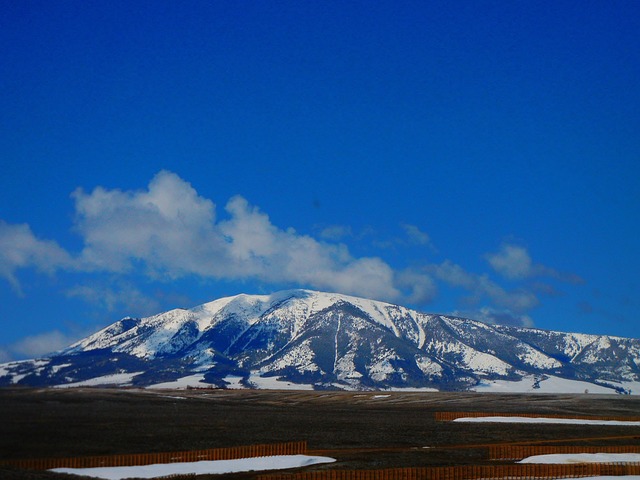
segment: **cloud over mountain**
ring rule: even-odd
[[[109,280],[86,281],[67,289],[67,297],[80,298],[110,311],[117,305],[125,306],[138,305],[146,311],[160,307],[155,299],[146,297],[131,281],[117,278],[135,274],[149,282],[193,278],[233,281],[257,281],[269,285],[301,286],[390,301],[424,305],[436,297],[440,286],[463,290],[466,295],[463,307],[479,312],[500,312],[526,325],[533,323],[528,312],[540,304],[539,289],[521,283],[535,276],[577,282],[579,278],[533,262],[527,250],[517,245],[503,244],[499,251],[484,256],[494,271],[511,282],[521,282],[516,286],[507,288],[485,274],[473,273],[447,258],[439,263],[416,263],[409,267],[396,267],[377,256],[355,256],[341,240],[351,227],[345,226],[324,231],[317,237],[274,225],[267,214],[240,195],[232,197],[220,212],[211,200],[200,195],[188,182],[170,171],[159,171],[145,189],[132,191],[97,187],[89,192],[78,188],[72,195],[75,205],[73,230],[82,238],[82,248],[75,253],[66,250],[54,241],[37,238],[28,225],[11,225],[0,221],[0,275],[19,292],[20,284],[15,272],[29,268],[51,273],[61,270],[86,274],[105,274],[113,277]],[[403,223],[401,227],[407,236],[404,247],[437,251],[429,235],[414,225]]]
[[[465,271],[462,267],[450,261],[446,261],[436,265],[432,265],[428,267],[428,271],[442,281],[454,287],[462,288],[470,294],[475,304],[483,299],[488,299],[496,305],[504,309],[508,309],[520,313],[527,311],[535,307],[539,304],[539,300],[533,292],[523,289],[507,290],[495,282],[485,275],[479,275]]]
[[[126,273],[142,266],[146,276],[171,279],[192,275],[206,278],[240,280],[247,279],[303,285],[390,300],[425,297],[430,280],[427,274],[411,272],[412,282],[406,282],[409,272],[397,271],[379,257],[354,257],[345,244],[318,240],[308,235],[299,234],[293,228],[283,229],[272,224],[267,214],[240,196],[231,197],[224,209],[226,215],[218,220],[214,203],[200,196],[192,186],[174,173],[161,171],[151,181],[146,190],[128,191],[98,187],[88,193],[79,188],[71,195],[75,202],[75,231],[81,235],[84,243],[82,251],[74,256],[52,242],[37,239],[27,225],[0,224],[0,240],[4,247],[0,267],[0,274],[13,284],[18,285],[13,273],[17,268],[33,267],[47,271],[61,269]],[[76,289],[73,293],[86,297],[85,293]]]
[[[387,263],[376,257],[354,258],[344,244],[324,242],[290,229],[282,229],[272,224],[268,216],[241,196],[232,197],[225,206],[226,216],[218,221],[214,203],[198,195],[191,185],[172,173],[164,171],[156,175],[146,191],[128,192],[98,188],[88,194],[80,190],[74,193],[76,204],[76,228],[85,239],[85,247],[81,256],[85,266],[113,271],[125,271],[133,267],[134,261],[142,262],[151,276],[179,277],[193,274],[204,277],[231,279],[256,279],[264,281],[303,284],[392,300],[403,298],[403,289],[398,285],[395,272]]]
[[[506,278],[512,280],[520,280],[535,277],[547,277],[574,284],[582,283],[584,281],[580,277],[574,274],[560,272],[550,267],[540,264],[534,264],[527,249],[521,246],[504,243],[498,252],[486,254],[485,257],[494,271]]]

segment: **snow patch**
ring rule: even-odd
[[[298,384],[280,380],[280,377],[263,377],[253,373],[249,378],[249,382],[255,385],[260,389],[289,390],[312,390],[314,389],[313,385],[303,384]]]
[[[295,366],[299,373],[308,372],[315,372],[319,370],[319,368],[315,362],[315,355],[309,339],[306,339],[295,348],[293,348],[285,354],[276,362],[271,364],[263,370],[265,372],[281,370],[290,366]]]
[[[465,349],[464,354],[464,361],[469,367],[475,371],[485,373],[493,373],[501,375],[506,375],[511,369],[511,365],[490,354],[470,349]]]
[[[524,352],[517,357],[526,364],[529,365],[544,369],[560,368],[562,365],[559,361],[546,355],[538,350],[530,347],[527,347]]]
[[[640,463],[640,454],[636,453],[577,453],[575,454],[551,454],[531,456],[521,460],[516,463],[527,464],[564,464],[587,463]]]
[[[61,369],[74,366],[71,364],[63,364],[61,365],[56,365],[51,367],[51,375],[54,375],[58,373]]]
[[[386,390],[396,392],[438,392],[440,391],[436,388],[426,387],[392,387]]]
[[[123,373],[107,375],[77,382],[56,385],[52,388],[60,388],[83,387],[90,386],[113,385],[125,386],[131,384],[134,377],[145,372],[134,372],[132,373]]]
[[[386,380],[389,376],[395,373],[399,373],[390,362],[392,360],[397,360],[397,355],[391,351],[387,351],[380,355],[378,361],[368,366],[369,374],[370,378],[375,381],[382,381]]]
[[[198,388],[216,387],[216,385],[211,384],[204,382],[204,374],[197,374],[193,375],[189,375],[173,381],[160,383],[149,386],[146,388],[155,389],[185,389],[189,387],[200,387]]]
[[[576,419],[566,418],[531,417],[508,417],[495,416],[491,417],[474,417],[457,418],[453,420],[454,422],[465,423],[515,423],[538,424],[569,424],[588,425],[611,426],[633,426],[640,427],[640,421],[625,421],[603,420]]]
[[[246,387],[241,383],[243,379],[243,377],[239,376],[234,376],[230,375],[226,377],[225,376],[224,381],[228,383],[227,384],[226,388],[235,390],[240,389],[245,389]]]
[[[153,478],[174,475],[182,475],[193,474],[197,475],[214,474],[221,474],[239,472],[273,470],[303,467],[316,464],[336,462],[333,458],[327,457],[300,455],[282,455],[284,456],[258,457],[230,460],[187,462],[133,466],[86,468],[60,468],[52,469],[53,472],[89,476],[109,480],[122,480],[128,478]]]
[[[518,381],[498,380],[484,380],[477,386],[472,389],[473,391],[484,392],[536,393],[592,393],[607,394],[616,393],[614,389],[587,382],[560,378],[555,376],[545,376],[545,378],[533,376],[525,376],[522,380]],[[634,387],[637,387],[636,393],[640,392],[640,383]]]
[[[27,374],[16,374],[11,378],[11,382],[12,384],[16,384],[18,383],[23,379],[29,375]],[[31,373],[30,371],[29,373]]]
[[[428,377],[440,376],[443,370],[442,366],[428,357],[423,355],[416,355],[415,359],[417,367]]]

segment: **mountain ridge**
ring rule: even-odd
[[[423,313],[398,305],[341,294],[298,289],[266,295],[238,295],[220,298],[189,309],[175,309],[145,318],[126,317],[46,358],[0,364],[0,385],[64,386],[83,385],[110,385],[240,388],[295,388],[369,390],[401,389],[511,391],[546,391],[547,386],[572,391],[640,393],[640,340],[613,336],[573,333],[491,324],[460,317]]]

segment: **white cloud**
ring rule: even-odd
[[[428,234],[420,230],[417,226],[409,224],[401,224],[401,226],[407,235],[410,242],[417,245],[424,245],[431,246],[431,240]]]
[[[27,224],[12,225],[0,220],[0,275],[12,285],[20,293],[20,284],[15,275],[16,270],[21,268],[34,267],[46,273],[52,273],[57,269],[63,267],[70,267],[73,263],[70,255],[55,242],[37,239]]]
[[[0,356],[3,350],[5,357],[9,359],[24,358],[38,358],[69,346],[82,337],[69,335],[56,330],[26,337],[10,345],[4,346],[0,351]]]
[[[343,238],[352,236],[353,234],[352,230],[350,226],[340,225],[331,225],[323,228],[320,232],[320,238],[331,241],[335,241],[339,240]]]
[[[218,219],[215,204],[174,173],[161,170],[144,190],[124,191],[99,187],[88,193],[78,188],[72,195],[75,202],[74,230],[83,238],[83,248],[74,257],[54,242],[37,239],[27,225],[9,225],[0,221],[0,275],[17,287],[16,270],[30,267],[49,272],[59,269],[120,274],[131,272],[142,273],[152,278],[169,280],[189,276],[211,279],[238,280],[256,280],[273,285],[292,285],[334,291],[388,301],[423,304],[433,299],[437,291],[436,280],[467,291],[476,305],[486,298],[498,309],[521,315],[538,305],[538,298],[531,290],[519,289],[507,290],[484,275],[469,273],[453,262],[446,261],[419,269],[397,270],[378,257],[354,257],[345,244],[335,241],[341,236],[351,234],[349,227],[333,226],[323,230],[318,238],[297,233],[293,228],[282,228],[273,224],[267,214],[240,196],[230,198]],[[69,290],[68,295],[85,299],[112,311],[123,307],[135,314],[153,313],[161,304],[130,285],[116,282],[106,286],[89,282]],[[537,275],[547,275],[569,279],[552,269],[533,263],[526,249],[517,245],[503,244],[499,251],[486,256],[492,268],[506,278],[519,281]],[[408,239],[403,243],[432,246],[429,236],[414,225],[403,224]]]
[[[98,305],[108,312],[124,311],[131,316],[146,316],[158,313],[162,307],[161,302],[144,294],[132,284],[128,282],[115,280],[111,282],[109,286],[97,284],[89,284],[77,285],[69,289],[66,293],[68,297],[80,298],[94,305]]]
[[[270,282],[290,282],[307,285],[314,288],[325,289],[389,300],[398,300],[403,296],[394,282],[394,270],[380,259],[375,257],[353,258],[345,245],[321,242],[309,236],[297,234],[293,229],[283,230],[272,225],[267,215],[249,205],[247,201],[241,197],[234,197],[228,203],[226,209],[231,218],[220,223],[218,228],[228,243],[227,256],[230,261],[230,274],[256,278]]]
[[[504,277],[511,280],[521,280],[536,277],[547,277],[574,284],[583,283],[583,280],[577,275],[569,273],[563,273],[541,264],[534,264],[530,255],[526,248],[516,245],[504,243],[498,252],[486,254],[485,257],[493,269],[498,273]]]
[[[407,299],[410,303],[419,304],[424,304],[429,302],[434,299],[437,294],[437,287],[435,281],[429,276],[414,270],[405,270],[397,275],[398,284],[402,287],[411,290]]]
[[[499,252],[486,255],[487,260],[494,270],[505,277],[511,279],[523,279],[532,275],[533,270],[531,257],[525,248],[515,245],[503,244]]]
[[[525,312],[535,307],[539,304],[539,300],[532,292],[524,290],[517,290],[507,291],[499,285],[491,280],[485,275],[478,275],[467,272],[461,267],[448,260],[437,265],[430,265],[427,270],[437,278],[452,286],[462,288],[466,290],[476,297],[477,302],[483,297],[488,297],[496,306],[516,312]]]
[[[85,267],[101,270],[121,272],[131,269],[133,260],[143,260],[150,273],[159,275],[180,276],[188,273],[205,274],[209,269],[207,260],[204,265],[199,261],[210,255],[218,256],[224,245],[224,239],[214,231],[215,208],[212,202],[199,196],[193,188],[174,174],[164,171],[154,176],[147,191],[125,192],[98,187],[89,194],[77,189],[73,196],[76,202],[76,230],[83,236],[85,244],[81,257]]]
[[[241,196],[232,197],[225,206],[226,217],[217,222],[214,203],[198,195],[191,185],[172,173],[164,171],[156,175],[146,191],[129,192],[96,188],[90,194],[78,189],[73,196],[76,202],[76,230],[83,236],[85,243],[81,256],[83,268],[125,273],[141,262],[150,276],[172,278],[190,275],[221,279],[255,279],[270,283],[288,283],[393,301],[398,301],[415,294],[415,288],[399,281],[393,269],[381,259],[374,257],[354,258],[343,244],[326,242],[273,225],[268,216]],[[428,283],[427,274],[416,274],[416,280],[423,285]]]
[[[0,364],[12,361],[14,358],[12,354],[9,350],[5,348],[0,346]]]
[[[523,314],[515,314],[507,310],[497,310],[486,306],[477,310],[471,311],[456,311],[451,314],[453,315],[478,320],[485,323],[499,325],[503,325],[523,327],[533,327],[534,323],[530,316]]]

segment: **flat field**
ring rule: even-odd
[[[563,445],[640,445],[640,427],[612,426],[466,423],[436,422],[434,413],[443,411],[539,414],[640,417],[640,397],[614,395],[437,393],[264,391],[246,390],[190,390],[78,389],[0,389],[0,459],[68,457],[191,450],[306,440],[311,454],[336,457],[337,463],[313,466],[308,469],[373,469],[405,467],[496,464],[487,458],[486,447],[491,444],[520,443]],[[80,477],[0,467],[0,479],[68,479]],[[222,476],[226,478],[255,478],[255,473]],[[222,478],[217,475],[197,478]]]

